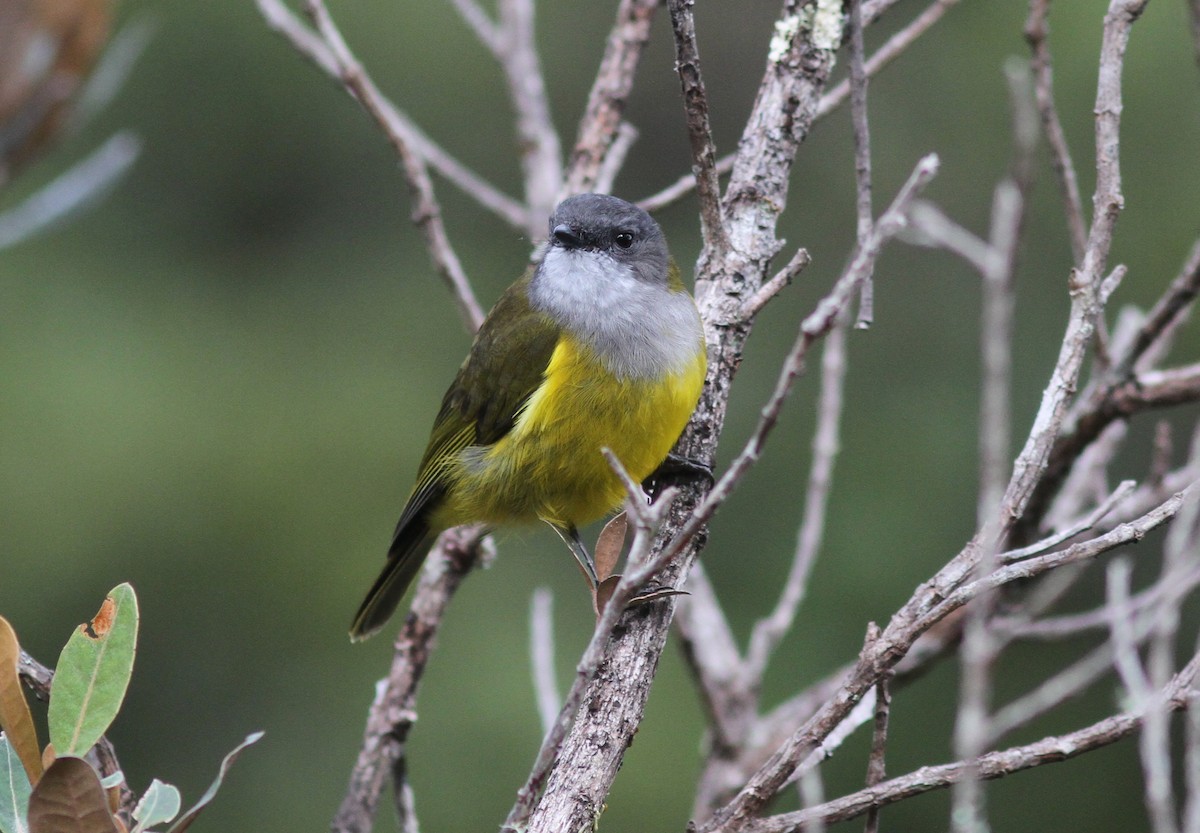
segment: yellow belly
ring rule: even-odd
[[[490,447],[465,449],[450,473],[446,497],[432,519],[437,526],[451,526],[467,522],[506,523],[543,520],[562,525],[582,526],[621,506],[627,494],[600,451],[611,448],[633,479],[640,482],[658,467],[682,432],[698,401],[706,368],[703,347],[699,344],[696,357],[686,368],[657,380],[619,379],[603,368],[589,349],[565,337],[555,349],[542,384],[530,399],[509,434]]]

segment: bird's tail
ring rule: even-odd
[[[361,641],[377,633],[392,615],[410,585],[420,570],[435,534],[423,512],[412,518],[399,528],[388,554],[386,565],[372,586],[357,612],[350,630],[351,641]]]

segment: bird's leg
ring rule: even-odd
[[[592,559],[580,537],[578,531],[574,525],[564,525],[552,522],[546,521],[555,531],[569,548],[589,584],[590,588],[594,592],[599,583],[594,564]]]
[[[711,489],[715,481],[713,470],[709,465],[699,460],[671,452],[667,456],[654,472],[649,475],[643,482],[643,488],[654,495],[660,488],[673,482],[683,481],[692,479],[704,481],[707,487]]]

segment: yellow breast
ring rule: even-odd
[[[590,348],[565,335],[554,350],[541,386],[534,392],[509,434],[489,448],[468,450],[437,520],[448,526],[469,520],[496,523],[545,520],[564,525],[585,525],[620,506],[626,494],[601,452],[601,448],[611,448],[633,479],[641,482],[658,467],[680,435],[697,403],[707,366],[702,342],[697,344],[695,356],[685,367],[656,379],[622,379],[607,371]]]

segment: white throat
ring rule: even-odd
[[[698,314],[689,294],[636,278],[630,268],[603,252],[549,246],[529,286],[531,305],[549,315],[573,336],[594,349],[609,371],[622,378],[654,378],[684,370],[703,348],[703,332]]]

